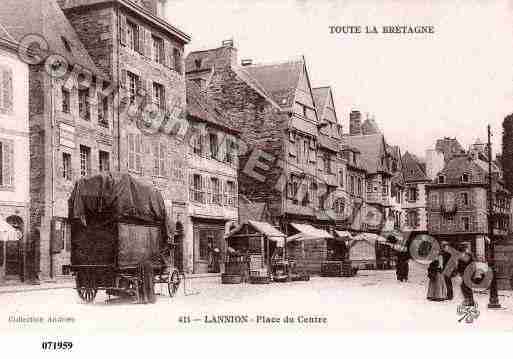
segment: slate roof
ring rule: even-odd
[[[221,128],[233,134],[240,135],[240,131],[229,125],[229,122],[217,108],[203,95],[199,86],[192,81],[188,80],[186,83],[186,94],[187,114],[197,119]]]
[[[461,178],[464,173],[471,175],[469,183],[483,183],[487,182],[488,167],[488,163],[478,159],[474,159],[470,156],[466,154],[460,154],[450,159],[447,163],[443,170],[438,173],[438,175],[445,175],[445,183],[450,184],[461,184]],[[492,167],[492,172],[498,172],[498,168],[495,166]]]
[[[464,150],[460,143],[458,142],[456,138],[452,138],[446,137],[442,139],[438,139],[436,143],[435,148],[438,152],[442,152],[444,154],[444,158],[447,162],[452,156],[461,154]]]
[[[2,6],[0,6],[0,21],[8,32],[19,42],[25,36],[29,34],[36,34],[42,36],[48,43],[50,52],[63,56],[71,64],[77,64],[106,79],[110,78],[97,68],[78,36],[55,0],[1,0]],[[62,38],[65,38],[71,47],[71,51],[67,51]]]
[[[403,169],[402,170],[403,175],[406,182],[422,181],[427,181],[429,180],[425,172],[425,170],[421,164],[418,160],[416,156],[406,151],[402,158]]]
[[[185,61],[185,69],[186,73],[211,71],[214,69],[217,58],[225,58],[231,56],[230,54],[226,54],[225,51],[231,51],[231,48],[223,46],[215,49],[195,51],[188,54]],[[264,98],[277,109],[280,109],[280,105],[276,103],[269,92],[254,78],[250,74],[245,68],[236,64],[232,64],[231,68],[233,72],[235,72],[239,79],[244,82],[256,92]]]
[[[250,76],[263,86],[263,87],[271,96],[273,100],[283,108],[292,107],[296,91],[304,65],[303,60],[301,60],[270,64],[260,64],[244,66],[243,69],[248,72]]]
[[[386,148],[384,137],[382,134],[373,134],[370,135],[345,136],[348,146],[356,148],[360,151],[360,162],[370,175],[371,174],[382,172],[390,173],[388,166],[385,160],[383,160],[383,165],[381,160],[385,154]]]

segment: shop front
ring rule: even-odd
[[[221,273],[223,265],[223,260],[226,249],[224,238],[225,238],[225,234],[226,220],[210,220],[198,218],[193,218],[192,229],[193,227],[193,270],[195,274],[206,273]]]
[[[8,223],[5,219],[0,219],[0,283],[11,280],[21,280],[23,277],[23,250],[22,246],[23,240],[23,233],[21,229],[14,226],[15,222],[13,224],[12,217]]]

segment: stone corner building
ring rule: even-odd
[[[182,228],[187,216],[187,178],[185,145],[164,134],[147,135],[141,132],[134,121],[129,120],[121,102],[123,98],[135,103],[138,94],[146,92],[146,98],[164,112],[174,107],[185,108],[185,81],[182,55],[189,36],[165,21],[161,16],[161,3],[156,0],[141,1],[59,0],[4,0],[0,12],[0,21],[17,41],[29,34],[38,34],[48,42],[49,53],[63,56],[68,63],[68,75],[61,78],[51,77],[45,70],[43,62],[29,67],[30,184],[30,228],[28,248],[34,248],[34,254],[28,262],[32,276],[39,275],[41,279],[67,274],[65,270],[70,258],[70,233],[67,221],[67,201],[74,182],[80,177],[110,170],[127,172],[151,182],[162,191],[166,204],[178,228]],[[75,65],[93,74],[90,83],[83,83],[80,76],[68,86]],[[110,84],[121,93],[105,93]]]

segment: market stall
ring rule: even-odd
[[[225,263],[225,272],[222,278],[223,283],[239,283],[248,279],[251,283],[269,283],[272,276],[272,262],[273,258],[282,257],[285,237],[285,235],[268,223],[249,220],[234,229],[226,235],[226,239],[228,247],[227,257]]]
[[[356,269],[352,267],[352,264],[349,258],[349,244],[353,238],[350,232],[346,231],[342,231],[334,230],[334,239],[327,239],[327,258],[321,264],[321,276],[343,276],[347,277],[356,275]]]
[[[335,240],[335,237],[324,230],[316,228],[308,224],[290,223],[291,231],[296,232],[287,238],[287,244],[286,248],[287,258],[295,261],[298,269],[310,273],[321,273],[322,262],[328,260],[328,250],[333,251],[333,246],[328,247],[328,242]]]

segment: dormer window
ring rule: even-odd
[[[438,178],[438,183],[440,184],[444,184],[445,182],[445,176],[443,175],[439,175]]]
[[[464,183],[468,183],[470,179],[470,177],[468,173],[464,173],[461,178],[461,181]]]
[[[202,63],[202,59],[197,59],[193,62],[195,62],[195,65],[197,69],[201,68]]]

